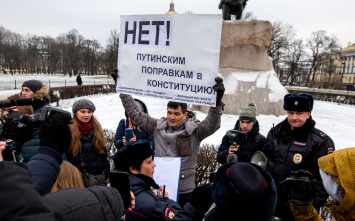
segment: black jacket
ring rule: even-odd
[[[260,151],[263,150],[265,145],[266,145],[267,141],[265,137],[259,133],[259,125],[258,121],[256,121],[251,130],[251,131],[247,132],[247,140],[241,141],[239,149],[235,153],[237,154],[238,158],[238,162],[250,162],[251,158],[251,157],[256,151]],[[222,142],[219,147],[217,155],[217,161],[222,164],[225,163],[227,158],[230,145],[228,136],[225,135],[222,139]],[[235,125],[234,130],[240,130],[239,127],[239,120],[238,120]]]
[[[43,198],[36,192],[31,178],[30,173],[25,164],[14,162],[6,162],[0,162],[0,212],[0,220],[5,221],[13,220],[20,221],[46,221],[61,220],[66,221],[70,220],[83,221],[113,221],[120,220],[123,213],[123,202],[120,195],[116,189],[105,187],[75,188],[67,189],[45,195]]]
[[[141,179],[135,176],[130,174],[129,177],[131,191],[135,194],[135,207],[133,212],[126,211],[126,220],[133,221],[147,220],[156,221],[164,221],[168,220],[179,221],[196,221],[203,219],[193,206],[189,203],[182,209],[178,203],[170,199],[166,198],[163,199],[154,194],[154,193],[151,189],[150,185]]]
[[[5,221],[15,220],[32,221],[50,221],[54,220],[52,217],[52,213],[43,201],[41,197],[35,189],[31,177],[30,173],[28,169],[25,164],[14,162],[4,161],[0,163],[0,181],[0,220]]]
[[[106,148],[104,153],[100,155],[98,155],[95,151],[93,143],[94,132],[95,131],[91,130],[88,135],[83,135],[81,132],[81,146],[82,144],[81,151],[77,156],[73,157],[72,158],[71,154],[67,154],[67,159],[83,173],[84,173],[84,168],[85,168],[86,172],[93,175],[97,175],[105,173],[105,178],[108,178],[109,168],[109,163],[107,159]],[[84,167],[80,164],[83,162],[84,163]]]
[[[319,173],[318,158],[334,151],[334,144],[331,138],[321,131],[315,128],[315,121],[310,117],[302,127],[295,129],[291,131],[291,127],[287,119],[283,121],[270,130],[267,137],[268,141],[268,145],[265,151],[268,158],[267,170],[271,173],[278,187],[278,204],[276,213],[290,213],[287,195],[279,183],[289,177],[291,171],[296,171],[300,169],[306,170],[312,173],[317,182],[317,189],[314,198],[313,197],[314,204],[317,209],[325,203],[328,196],[325,190]]]

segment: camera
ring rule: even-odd
[[[226,136],[228,140],[230,146],[235,146],[239,145],[243,142],[247,140],[247,134],[248,133],[237,130],[229,130],[226,132]]]
[[[69,124],[73,123],[71,115],[71,113],[67,111],[47,105],[45,107],[41,109],[40,113],[38,113],[28,116],[29,120],[34,123],[37,122],[51,122],[51,118],[54,114],[58,113],[59,114],[63,114],[67,116],[67,122],[65,123]]]
[[[67,111],[52,107],[48,105],[47,105],[38,113],[28,116],[30,121],[33,122],[46,122],[44,121],[50,122],[51,117],[55,114],[58,113],[63,114],[68,116],[68,120],[67,124],[72,123],[71,113]],[[25,98],[21,98],[23,99],[5,100],[0,100],[0,106],[3,108],[15,106],[23,106],[32,105],[39,101],[43,99]],[[9,124],[14,121],[19,120],[22,118],[22,114],[17,111],[12,111],[12,113],[9,109],[8,119],[4,119],[6,120],[6,124]]]
[[[5,117],[4,115],[4,119],[6,123],[7,125],[8,123],[8,125],[14,122],[20,121],[22,119],[22,115],[19,111],[15,111],[11,109],[10,110],[9,108],[8,113]]]
[[[6,148],[4,152],[3,151],[4,159],[7,160],[12,160],[16,162],[16,161],[20,161],[19,158],[18,149],[19,149],[17,144],[16,143],[16,142],[11,139],[3,139],[2,141],[6,142],[5,143],[5,148]]]

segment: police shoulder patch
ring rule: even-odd
[[[170,207],[167,207],[165,210],[165,218],[168,220],[170,220],[174,218],[176,214],[175,210],[174,212]]]

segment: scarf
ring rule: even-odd
[[[140,179],[145,183],[151,187],[153,187],[155,189],[159,189],[159,185],[156,183],[154,179],[148,176],[141,174],[132,174],[136,177]]]
[[[89,133],[93,128],[92,120],[91,120],[88,122],[83,122],[79,120],[77,121],[78,123],[78,127],[80,132],[85,135],[88,135]]]

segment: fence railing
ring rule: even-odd
[[[76,86],[77,84],[74,77],[74,79],[55,79],[41,80],[42,82],[47,84],[50,88],[53,87],[61,87],[72,86]],[[0,89],[5,90],[20,89],[23,83],[24,82],[28,80],[29,79],[1,79],[1,84]],[[83,85],[96,85],[111,84],[115,84],[112,78],[103,78],[101,79],[83,79]],[[36,79],[35,77],[32,79]]]

